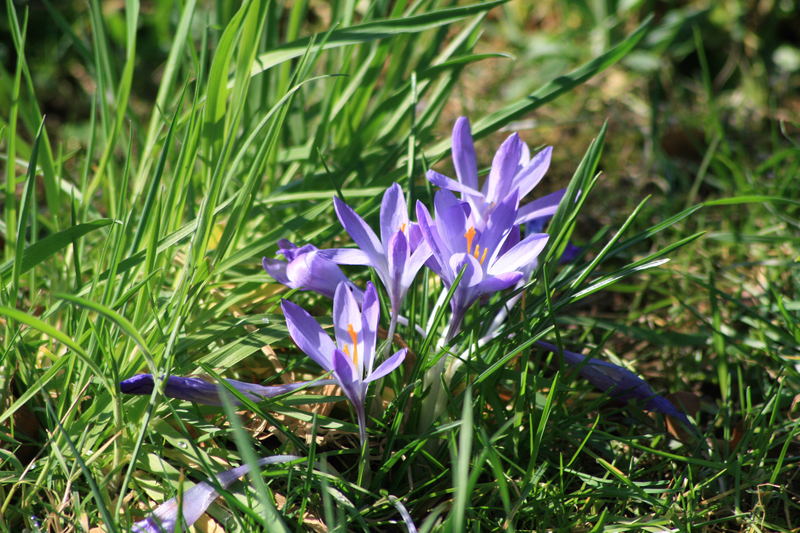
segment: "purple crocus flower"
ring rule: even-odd
[[[199,378],[168,376],[164,390],[165,396],[194,402],[199,404],[221,406],[222,400],[219,395],[220,387]],[[299,388],[311,385],[318,386],[333,384],[334,380],[318,380],[271,386],[266,386],[238,381],[231,379],[225,379],[227,383],[249,399],[255,402],[291,392]],[[123,393],[139,395],[148,395],[152,393],[154,386],[154,379],[152,374],[139,374],[120,382],[120,388]],[[237,406],[240,402],[236,397],[230,395],[231,402]]]
[[[515,222],[517,203],[517,192],[513,191],[496,205],[484,221],[483,229],[479,229],[470,207],[459,200],[448,190],[437,191],[434,201],[436,220],[432,219],[427,209],[421,202],[417,202],[417,215],[422,232],[432,251],[432,260],[427,263],[441,278],[447,287],[451,287],[462,268],[466,270],[451,300],[453,315],[449,336],[456,332],[467,309],[478,297],[508,288],[517,283],[526,273],[546,244],[549,235],[543,234],[532,234],[520,240],[519,229]]]
[[[369,383],[383,377],[399,366],[405,358],[406,349],[401,349],[373,370],[380,308],[375,287],[368,281],[361,310],[348,284],[340,283],[334,297],[333,319],[335,342],[326,334],[314,318],[302,308],[284,299],[281,304],[290,335],[300,349],[325,370],[331,372],[356,411],[362,445],[366,442],[366,428],[365,399]]]
[[[313,245],[309,244],[300,247],[285,239],[280,239],[278,243],[278,253],[285,257],[286,261],[264,257],[261,262],[264,270],[278,282],[295,289],[311,290],[333,299],[337,284],[347,282],[357,292],[356,297],[361,299],[361,291],[350,282],[338,266]]]
[[[452,136],[452,156],[457,178],[454,180],[433,170],[428,170],[427,177],[437,187],[461,193],[461,199],[469,203],[477,229],[482,229],[491,211],[511,192],[516,191],[518,199],[522,200],[539,182],[549,168],[553,147],[547,147],[531,157],[529,149],[516,132],[506,139],[495,154],[489,175],[479,190],[478,183],[478,169],[469,120],[465,117],[459,117],[454,126]],[[521,224],[540,217],[553,216],[565,192],[563,189],[526,204],[517,211],[514,223]]]
[[[684,413],[679,410],[666,398],[655,393],[651,387],[642,379],[632,372],[615,364],[566,350],[562,350],[554,344],[538,340],[537,345],[550,351],[562,354],[564,361],[568,364],[579,368],[579,374],[597,388],[608,393],[614,398],[625,402],[636,401],[642,402],[645,410],[657,412],[678,419],[689,428],[695,427]]]
[[[321,252],[338,264],[366,265],[372,266],[386,289],[390,299],[393,322],[397,315],[407,292],[416,274],[430,256],[430,249],[423,239],[418,226],[409,221],[407,206],[402,189],[396,182],[384,192],[380,212],[380,239],[356,212],[338,197],[334,197],[334,207],[341,224],[358,246],[358,248],[329,249]]]
[[[182,514],[182,525],[190,526],[203,515],[212,502],[220,495],[215,487],[227,488],[240,478],[249,472],[249,466],[245,464],[223,472],[216,476],[216,483],[205,481],[197,484],[183,493],[181,500],[182,508],[178,507],[178,498],[173,498],[162,504],[148,517],[133,524],[131,529],[132,533],[174,533],[178,524],[178,514]],[[289,462],[300,459],[300,457],[291,455],[279,455],[258,459],[259,466]]]

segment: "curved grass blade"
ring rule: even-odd
[[[0,306],[0,316],[6,316],[16,321],[27,325],[62,343],[74,351],[81,359],[110,390],[117,388],[104,375],[102,371],[89,357],[82,347],[75,342],[68,336],[45,322],[22,311],[5,306]]]
[[[59,357],[54,363],[33,385],[28,386],[24,392],[7,408],[0,415],[0,425],[10,417],[20,408],[24,405],[35,395],[39,393],[56,374],[60,372],[62,366],[69,361],[69,357]]]
[[[332,31],[326,41],[320,45],[322,50],[326,50],[351,45],[365,43],[402,34],[416,33],[453,23],[476,14],[480,14],[506,2],[508,0],[495,0],[461,7],[443,9],[418,15],[373,21],[337,30]],[[258,56],[251,71],[251,76],[254,76],[284,62],[300,57],[305,53],[314,35],[284,45]]]
[[[250,436],[244,429],[240,419],[231,400],[227,394],[220,395],[223,408],[232,426],[234,441],[245,463],[242,467],[245,473],[249,471],[249,476],[256,489],[260,502],[264,508],[263,525],[270,531],[288,533],[289,530],[278,512],[265,482],[258,472],[258,466],[278,461],[273,458],[266,458],[258,459],[251,445]],[[296,456],[277,456],[284,458],[284,462],[300,458]]]
[[[157,374],[155,363],[152,358],[152,354],[145,340],[132,323],[126,318],[115,311],[101,304],[84,299],[80,297],[63,293],[56,293],[54,296],[79,306],[96,312],[104,316],[113,322],[137,344],[141,350],[153,373]]]
[[[62,249],[75,242],[85,235],[95,230],[110,225],[116,221],[110,219],[100,219],[90,222],[76,225],[48,236],[26,247],[20,255],[19,268],[18,274],[23,274],[44,261]],[[0,277],[7,275],[9,271],[13,269],[14,263],[10,261],[0,266]]]
[[[35,190],[35,181],[40,141],[44,128],[44,119],[42,119],[35,137],[28,166],[28,174],[20,203],[19,219],[17,222],[17,230],[15,247],[16,249],[12,265],[12,278],[13,282],[12,291],[12,302],[16,301],[17,294],[19,290],[19,278],[22,272],[22,264],[25,246],[25,237],[28,227],[28,220],[31,216],[32,205],[34,200]]]

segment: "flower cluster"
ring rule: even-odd
[[[388,375],[400,366],[406,356],[405,347],[389,355],[397,324],[407,323],[403,317],[404,300],[421,269],[427,267],[441,279],[443,295],[452,292],[449,323],[440,344],[450,341],[462,328],[469,308],[497,293],[528,283],[535,271],[539,256],[548,243],[548,235],[542,232],[564,196],[564,189],[530,201],[526,198],[547,172],[553,150],[548,146],[534,155],[516,133],[509,136],[496,152],[487,177],[480,186],[478,167],[468,119],[458,118],[452,134],[452,154],[456,180],[430,169],[426,178],[440,188],[433,199],[433,213],[419,200],[415,206],[416,221],[411,220],[403,189],[395,182],[383,193],[377,232],[349,205],[339,197],[333,199],[335,214],[356,247],[320,249],[309,243],[300,247],[284,239],[278,242],[278,252],[284,259],[262,258],[263,269],[278,282],[295,289],[312,291],[332,299],[333,339],[307,311],[286,299],[280,302],[289,334],[301,351],[324,370],[328,379],[275,386],[265,386],[226,379],[226,384],[251,401],[260,401],[304,387],[337,383],[355,410],[362,448],[368,443],[366,401],[370,383]],[[611,363],[588,358],[543,342],[538,346],[561,353],[565,363],[576,367],[589,382],[619,399],[640,401],[645,409],[676,417],[689,424],[685,416],[633,373]],[[220,405],[228,389],[197,378],[166,376],[157,381],[150,373],[132,377],[120,383],[122,392],[133,394],[152,394],[157,383],[165,396],[211,405]],[[380,305],[377,288],[369,281],[362,290],[344,274],[339,265],[371,266],[389,302],[386,352],[377,351]],[[426,379],[434,388],[434,403],[427,416],[433,420],[439,411],[436,406],[443,400],[439,386],[445,367],[443,358]],[[495,336],[505,315],[501,314],[492,322],[487,337]],[[581,250],[569,244],[562,261],[572,260]],[[172,524],[173,516],[157,516],[161,524]],[[235,470],[225,478],[233,480],[245,471]],[[195,490],[216,495],[206,484]],[[516,298],[506,301],[507,309],[514,305]],[[427,335],[436,335],[438,331],[423,331]],[[452,376],[454,364],[444,376]]]

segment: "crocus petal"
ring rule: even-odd
[[[410,286],[418,272],[431,256],[431,247],[424,241],[422,240],[411,255],[406,264],[402,280],[402,286],[407,290]]]
[[[362,360],[365,371],[361,376],[369,374],[372,370],[374,363],[376,345],[377,341],[378,325],[380,317],[380,303],[378,299],[377,291],[371,282],[367,282],[366,289],[364,295],[361,314],[361,332],[363,348]]]
[[[526,143],[522,142],[521,145],[521,152],[517,171],[518,173],[528,165],[530,161],[530,150]]]
[[[332,298],[335,292],[336,286],[340,283],[349,281],[335,263],[322,255],[319,250],[315,250],[297,257],[287,265],[286,274],[289,280],[288,285],[292,287],[311,290]]]
[[[472,189],[478,189],[478,182],[477,161],[469,121],[466,117],[459,117],[454,126],[452,136],[452,154],[453,162],[459,182],[464,185]]]
[[[262,266],[267,273],[278,282],[284,285],[289,285],[290,281],[286,274],[287,264],[289,264],[285,261],[263,257],[262,260]]]
[[[334,333],[338,349],[345,351],[357,361],[356,368],[357,375],[361,375],[364,362],[364,351],[362,323],[362,314],[352,292],[346,284],[340,284],[337,288],[334,299],[333,314]],[[355,333],[356,339],[354,344],[351,332]],[[368,297],[365,291],[365,302]]]
[[[462,198],[467,197],[475,197],[482,198],[483,194],[479,191],[437,172],[433,170],[428,170],[425,177],[434,185],[443,189],[461,193],[463,195]]]
[[[487,219],[485,227],[478,240],[478,244],[483,248],[488,248],[490,252],[489,260],[489,264],[495,261],[502,249],[501,243],[506,237],[512,228],[516,217],[516,211],[518,200],[518,196],[516,191],[511,191],[492,211]]]
[[[558,206],[567,189],[560,190],[537,199],[519,208],[517,215],[516,224],[522,224],[528,222],[537,218],[551,216],[557,211]]]
[[[449,258],[449,250],[445,246],[432,219],[427,209],[422,202],[418,200],[416,208],[417,218],[419,222],[419,226],[425,240],[431,248],[432,254],[430,260],[426,262],[427,266],[433,270],[438,275],[444,279],[449,278],[452,283],[452,278],[449,273],[449,267],[447,262]]]
[[[452,323],[459,323],[463,318],[465,312],[480,295],[476,288],[484,278],[484,273],[479,261],[469,254],[463,253],[451,255],[449,267],[453,274],[453,279],[448,281],[443,278],[446,286],[451,286],[455,281],[458,275],[464,270],[464,272],[453,294],[450,304],[453,316],[451,317]]]
[[[201,404],[219,406],[223,404],[219,395],[220,389],[217,385],[198,378],[174,376],[169,376],[163,392],[168,397],[190,401]],[[266,386],[227,379],[227,383],[252,401],[259,402],[265,399],[288,393],[305,386],[312,385],[327,385],[335,382],[332,380],[322,380],[314,382],[307,381],[273,386]],[[146,395],[151,394],[155,384],[152,374],[140,374],[120,382],[120,390],[125,394]],[[231,402],[237,406],[240,402],[236,397],[230,395]]]
[[[374,232],[358,214],[338,197],[334,197],[334,204],[337,215],[342,225],[347,232],[360,249],[372,259],[372,265],[375,266],[380,263],[383,253],[383,248]]]
[[[451,255],[450,262],[450,267],[456,276],[460,273],[462,269],[466,268],[457,288],[457,292],[466,290],[468,288],[477,286],[484,278],[483,270],[478,260],[469,254],[463,253],[459,253]]]
[[[544,248],[550,235],[544,234],[534,234],[528,236],[489,266],[488,272],[493,275],[499,275],[500,273],[518,270],[524,270],[524,268],[535,260]]]
[[[578,353],[560,349],[555,345],[542,341],[537,341],[537,345],[554,352],[563,354],[564,361],[571,366],[578,366],[580,375],[599,389],[622,401],[635,401],[644,402],[644,409],[653,411],[679,419],[690,428],[694,427],[685,414],[676,408],[669,400],[655,393],[649,385],[634,373],[622,367],[609,362],[596,359]]]
[[[403,231],[398,231],[389,239],[387,248],[388,260],[388,271],[390,280],[384,280],[391,302],[392,312],[398,313],[400,310],[401,301],[405,293],[403,284],[403,280],[407,262],[409,258],[409,249],[407,240]],[[392,285],[388,286],[387,281]]]
[[[182,525],[190,526],[203,515],[209,506],[219,495],[215,486],[219,486],[227,488],[240,478],[249,472],[249,465],[241,465],[241,466],[228,470],[217,475],[215,485],[205,481],[198,484],[184,492],[181,497],[182,509],[178,509],[178,498],[173,498],[162,504],[148,517],[134,524],[130,530],[134,533],[173,533],[178,523],[178,513],[182,512]],[[293,461],[301,458],[290,455],[280,455],[263,458],[258,461],[259,466]]]
[[[447,255],[452,255],[452,253],[467,252],[465,233],[467,229],[467,217],[464,207],[464,203],[459,201],[450,191],[444,190],[439,190],[434,197],[434,204],[436,219],[435,223],[436,227],[446,251]]]
[[[324,249],[319,251],[320,256],[325,258],[337,264],[354,265],[359,265],[372,266],[372,257],[368,255],[358,248],[333,248],[331,249]]]
[[[509,251],[521,241],[521,234],[520,229],[518,225],[514,225],[508,233],[503,241],[498,254],[498,257],[500,257]]]
[[[484,189],[487,203],[492,204],[496,204],[501,200],[512,190],[513,180],[520,159],[522,142],[519,137],[515,132],[505,140],[496,153],[494,157],[490,173],[483,188]]]
[[[397,368],[403,361],[407,353],[407,349],[403,348],[394,354],[385,361],[363,381],[366,383],[372,382],[385,376]]]
[[[351,358],[341,350],[337,348],[334,352],[333,357],[333,361],[334,373],[343,389],[348,389],[358,378],[356,369]]]
[[[343,392],[359,415],[359,426],[362,426],[362,419],[364,415],[364,402],[366,395],[366,386],[362,380],[354,374],[354,367],[349,357],[343,352],[337,349],[334,353],[333,358],[335,375]],[[365,432],[367,428],[361,427],[362,431]]]
[[[539,183],[548,169],[550,164],[552,152],[552,147],[547,147],[535,155],[533,159],[521,170],[515,175],[512,186],[517,189],[520,199],[525,196]]]
[[[309,244],[299,247],[292,242],[286,239],[279,239],[277,243],[278,247],[277,253],[283,255],[286,260],[289,261],[293,260],[297,256],[317,249],[314,245]]]
[[[324,369],[329,371],[333,369],[331,357],[336,346],[313,317],[302,308],[287,300],[281,300],[281,306],[290,335],[301,350]]]
[[[384,193],[380,210],[380,224],[381,242],[385,248],[393,234],[399,230],[406,231],[409,222],[407,205],[401,188],[398,183],[393,183]]]
[[[412,252],[417,249],[420,244],[426,244],[424,237],[418,223],[410,222],[409,226],[408,237],[410,248]]]
[[[476,289],[477,295],[490,294],[512,287],[524,276],[523,272],[517,271],[506,272],[493,276],[488,276],[479,283]]]
[[[262,265],[267,273],[279,282],[292,288],[306,290],[311,290],[332,298],[337,285],[342,282],[352,285],[336,264],[330,259],[338,254],[332,253],[324,253],[311,244],[299,248],[289,241],[282,239],[279,243],[279,251],[288,259],[288,263],[277,259],[263,258]]]

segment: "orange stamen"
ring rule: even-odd
[[[476,245],[474,251],[473,255],[475,259],[478,259],[480,250],[480,247]]]
[[[476,231],[473,226],[470,226],[464,235],[467,241],[467,253],[469,253],[472,247],[472,243],[475,236],[477,232]]]
[[[357,333],[354,329],[353,324],[348,324],[347,330],[353,344],[353,353],[352,358],[355,366],[358,366],[358,362],[357,339]]]

